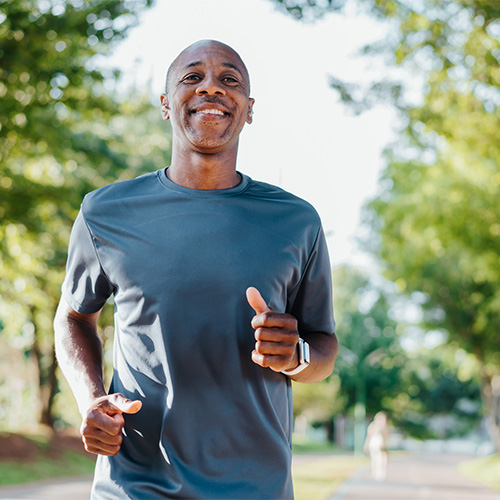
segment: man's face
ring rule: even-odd
[[[239,135],[245,123],[251,123],[252,119],[251,112],[254,101],[249,95],[249,81],[247,71],[237,53],[223,44],[211,41],[202,41],[189,47],[179,55],[172,69],[168,85],[167,94],[161,95],[162,113],[165,119],[171,119],[174,138],[180,141],[187,148],[206,153],[216,153],[237,145]]]

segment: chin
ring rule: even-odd
[[[207,138],[198,138],[197,140],[193,141],[194,144],[199,147],[208,148],[217,148],[222,146],[227,142],[219,139]]]
[[[191,143],[197,147],[202,148],[218,149],[228,145],[231,142],[229,137],[224,136],[220,137],[194,136],[196,137],[191,137]]]

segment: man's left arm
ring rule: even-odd
[[[252,320],[252,326],[255,331],[255,348],[252,354],[252,360],[260,366],[269,368],[276,372],[293,371],[300,364],[298,349],[299,340],[301,336],[310,346],[310,364],[305,369],[294,375],[288,375],[291,379],[301,382],[317,382],[323,380],[332,373],[338,350],[338,342],[335,334],[319,333],[309,333],[299,334],[297,320],[294,316],[284,313],[278,313],[271,310],[257,289],[250,287],[246,293],[248,302],[257,314]]]

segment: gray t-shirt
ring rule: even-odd
[[[290,380],[284,375],[256,365],[250,358],[256,340],[250,322],[255,313],[245,299],[246,287],[255,286],[274,311],[291,313],[298,319],[300,332],[333,332],[331,273],[326,244],[319,217],[310,204],[276,187],[255,181],[244,175],[240,184],[232,189],[208,191],[191,190],[170,182],[163,169],[129,181],[109,185],[86,195],[72,232],[63,295],[71,308],[86,315],[98,311],[112,294],[115,302],[114,375],[110,390],[143,402],[143,408],[135,415],[126,415],[122,450],[114,457],[98,457],[92,499],[146,500],[165,498],[234,499],[273,499],[292,498],[291,463],[292,401]]]

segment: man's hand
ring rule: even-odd
[[[121,394],[113,394],[101,397],[95,400],[86,411],[83,420],[80,430],[85,448],[90,453],[113,456],[117,454],[120,449],[123,437],[122,432],[124,421],[123,413],[130,414],[135,414],[142,408],[142,402],[137,400],[133,401],[125,397]]]
[[[256,341],[255,348],[252,353],[252,360],[257,364],[263,367],[267,367],[276,372],[293,369],[297,367],[299,363],[297,351],[297,344],[299,340],[298,323],[295,317],[289,314],[278,313],[271,310],[257,289],[253,287],[246,289],[246,296],[249,304],[255,310],[256,314],[252,320],[251,324],[255,331],[255,337]]]

